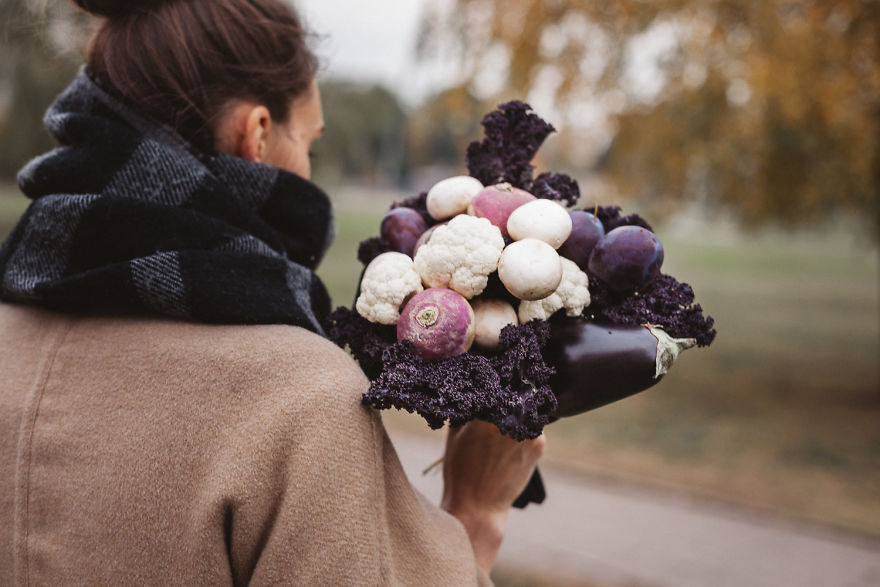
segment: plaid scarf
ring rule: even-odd
[[[310,182],[285,171],[220,153],[199,153],[171,130],[143,118],[126,105],[117,93],[84,68],[48,111],[44,122],[61,146],[29,163],[17,177],[22,191],[33,201],[0,251],[0,299],[71,312],[157,314],[198,322],[223,323],[283,323],[301,326],[323,335],[320,323],[329,311],[329,296],[314,271],[333,237],[332,207],[326,195]]]

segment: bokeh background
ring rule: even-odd
[[[351,305],[360,269],[355,257],[358,241],[378,234],[379,221],[392,202],[425,190],[437,179],[464,172],[464,149],[481,136],[480,117],[502,101],[524,99],[557,129],[539,153],[536,167],[576,176],[583,192],[578,207],[614,204],[649,219],[666,249],[665,271],[692,285],[705,311],[715,318],[718,335],[712,347],[687,352],[662,383],[648,392],[551,426],[546,462],[587,480],[601,479],[669,491],[739,507],[768,516],[816,525],[880,545],[880,270],[880,2],[872,0],[674,0],[597,2],[588,0],[377,0],[367,3],[303,0],[295,3],[314,33],[313,44],[322,61],[321,82],[327,132],[316,148],[315,180],[331,194],[337,209],[338,237],[320,271],[337,305]],[[91,22],[62,1],[0,0],[0,235],[6,235],[27,203],[14,184],[15,173],[27,159],[53,146],[40,121],[45,109],[78,68]],[[502,584],[553,584],[553,580],[502,559],[496,578]],[[412,415],[386,414],[387,427],[400,434],[428,434],[424,423]]]

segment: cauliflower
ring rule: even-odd
[[[429,241],[419,248],[415,258],[414,267],[426,285],[430,287],[444,287],[454,290],[468,299],[480,294],[486,287],[489,275],[496,270],[504,245],[504,241],[499,228],[495,226],[487,219],[461,214],[452,219],[446,226],[439,226],[433,233]]]
[[[533,301],[522,301],[517,312],[521,324],[537,318],[545,320],[557,311],[565,307],[567,316],[578,316],[590,302],[590,297],[588,287],[588,277],[574,262],[561,256],[563,270],[562,279],[556,290],[547,297]]]
[[[402,253],[396,252],[386,252],[376,257],[366,268],[360,286],[360,294],[356,302],[356,311],[369,321],[389,325],[398,323],[400,307],[408,297],[423,290],[420,275],[414,270],[412,258]]]

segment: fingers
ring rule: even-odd
[[[529,450],[536,461],[542,457],[546,446],[546,438],[543,433],[535,439],[529,439],[522,442],[523,448]]]
[[[444,494],[458,504],[472,508],[481,508],[492,511],[506,511],[525,487],[546,447],[546,439],[543,435],[537,438],[520,442],[500,433],[495,425],[481,421],[473,421],[457,429],[450,429],[447,439],[446,454],[444,458]]]

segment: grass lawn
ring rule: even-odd
[[[590,413],[557,422],[548,429],[547,460],[583,474],[630,480],[748,505],[770,512],[880,537],[880,312],[878,251],[838,228],[826,233],[787,234],[775,232],[747,234],[703,224],[688,230],[657,228],[667,253],[663,270],[692,285],[704,310],[715,318],[719,336],[710,348],[687,351],[665,379],[652,390]],[[336,198],[338,235],[319,271],[337,305],[351,305],[361,267],[355,259],[358,241],[378,233],[379,220],[391,201],[401,196],[344,190]],[[0,187],[0,230],[6,232],[27,201],[22,197],[9,198]],[[389,426],[429,434],[421,418],[391,412],[385,418]]]

